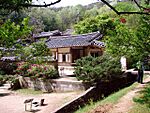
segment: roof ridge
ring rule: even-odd
[[[94,32],[82,34],[78,34],[74,35],[71,36],[84,36],[91,35],[95,33],[101,33],[98,31]]]
[[[93,36],[91,37],[95,38],[95,35],[96,35],[100,34],[100,32],[98,31],[96,32],[88,33],[84,34],[80,34],[72,35],[66,35],[62,36],[64,35],[58,36],[50,36],[51,39],[64,38],[74,38],[82,36],[88,36],[89,35],[96,34]],[[97,34],[95,33],[99,33]]]

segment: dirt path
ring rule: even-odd
[[[33,106],[33,112],[31,113],[49,113],[53,111],[57,108],[64,104],[65,103],[73,99],[74,98],[75,98],[83,92],[75,92],[59,93],[53,93],[37,95],[24,95],[12,92],[13,91],[6,90],[8,89],[4,86],[5,87],[0,87],[0,113],[28,113],[30,112],[25,112],[24,107],[24,102],[26,99],[30,99],[32,98],[34,99],[33,102],[40,102],[41,99],[45,99],[44,104],[46,105],[42,106],[38,106],[36,108],[34,104]]]
[[[121,98],[117,104],[113,106],[113,108],[107,113],[126,113],[132,108],[133,104],[134,104],[133,99],[138,93],[138,91],[139,91],[147,84],[139,84],[138,86],[129,92]],[[150,76],[144,80],[144,83],[146,83],[150,81]]]

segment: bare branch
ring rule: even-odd
[[[118,12],[119,15],[126,14],[139,14],[150,15],[150,13],[146,12]]]
[[[120,15],[118,11],[111,5],[106,1],[105,0],[101,0],[101,1],[114,11],[116,13],[119,15]]]
[[[139,8],[144,10],[144,12],[148,12],[146,13],[150,12],[150,8],[146,8],[138,4],[139,3],[135,0],[133,0],[135,3]]]
[[[140,6],[136,0],[133,0],[137,6],[141,9],[145,8],[144,7]]]
[[[57,0],[54,2],[50,2],[52,3],[46,4],[44,1],[44,5],[40,5],[27,3],[17,4],[10,3],[6,4],[0,4],[0,9],[16,9],[22,7],[26,8],[31,7],[47,7],[58,3],[62,0]]]
[[[142,8],[144,8],[144,11],[146,12],[120,12],[115,9],[112,5],[109,5],[111,4],[104,0],[100,0],[115,12],[115,13],[119,15],[126,14],[141,14],[150,15],[150,11],[149,13],[150,9],[147,9],[143,7],[141,6],[136,2],[139,6],[137,7]],[[135,1],[137,0],[133,0]]]
[[[25,7],[47,7],[58,3],[62,0],[58,0],[54,2],[49,3],[51,4],[46,4],[46,3],[43,5],[30,4],[20,4],[20,6]]]

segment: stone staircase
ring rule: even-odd
[[[0,96],[3,94],[8,94],[12,91],[8,90],[10,88],[10,84],[8,83],[6,83],[1,86],[0,87]]]

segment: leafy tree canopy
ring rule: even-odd
[[[21,9],[31,7],[47,7],[55,4],[60,2],[62,0],[57,0],[53,2],[48,3],[44,2],[43,1],[44,4],[43,5],[39,4],[32,4],[33,0],[1,0],[0,3],[0,10],[5,10],[8,12],[1,15],[5,15],[6,13],[6,15],[14,11],[19,11]]]
[[[94,83],[101,80],[109,80],[115,77],[117,77],[122,74],[120,62],[118,58],[114,58],[110,55],[109,54],[105,54],[100,57],[95,58],[91,56],[85,57],[82,58],[76,61],[76,65],[77,65],[75,69],[75,74],[79,80],[83,80],[85,82],[90,82]]]
[[[5,48],[11,47],[16,43],[17,39],[21,39],[25,38],[29,36],[32,29],[33,28],[29,26],[28,23],[28,18],[25,18],[21,23],[20,25],[16,24],[15,23],[10,21],[11,20],[8,20],[3,24],[0,26],[0,46],[3,47],[7,47]]]
[[[25,60],[29,62],[35,63],[39,63],[39,64],[43,62],[43,61],[47,61],[51,60],[50,54],[51,56],[51,54],[45,43],[45,41],[38,41],[40,42],[35,42],[30,45],[23,48],[22,49],[22,56],[21,56],[23,60]]]
[[[104,36],[103,38],[106,44],[106,51],[107,51],[113,55],[116,56],[125,56],[132,59],[140,60],[144,60],[145,56],[149,56],[148,55],[150,52],[150,42],[149,44],[150,38],[150,33],[149,35],[150,29],[150,23],[149,16],[147,15],[124,15],[120,16],[116,15],[112,12],[107,13],[109,14],[104,14],[99,16],[88,18],[82,21],[75,25],[75,29],[76,33],[85,33],[89,32],[100,31]],[[116,7],[119,11],[119,9],[123,11],[127,10],[130,11],[139,10],[135,7],[131,6],[133,4],[127,3],[119,3]],[[126,8],[129,7],[131,8]]]

